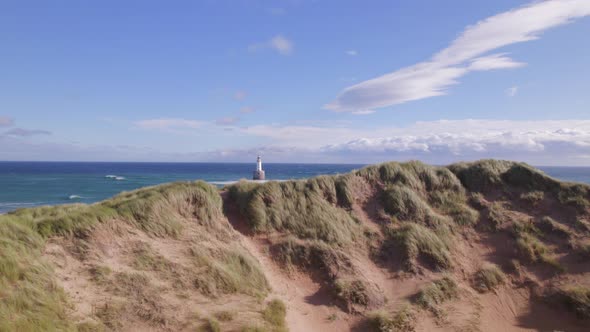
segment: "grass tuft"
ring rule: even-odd
[[[454,280],[450,276],[446,276],[441,279],[434,281],[419,292],[416,299],[417,304],[423,308],[429,310],[439,317],[441,313],[440,305],[449,300],[457,298],[459,294],[458,291],[458,286]]]
[[[506,276],[498,266],[494,264],[486,264],[475,273],[473,280],[473,287],[480,292],[483,293],[493,290],[505,282]]]
[[[220,321],[227,322],[227,321],[231,321],[235,318],[236,314],[234,311],[229,311],[226,310],[222,311],[215,313],[215,317]]]
[[[548,235],[555,235],[564,238],[569,238],[573,236],[573,232],[566,226],[558,222],[551,217],[545,216],[538,222],[538,228],[544,233]]]
[[[378,311],[370,314],[367,319],[369,329],[374,332],[411,332],[415,331],[416,320],[416,316],[409,305],[406,305],[400,310],[393,314],[392,316],[383,311]]]
[[[388,229],[386,235],[386,247],[401,248],[404,255],[406,268],[411,271],[415,270],[419,259],[438,269],[445,269],[450,268],[452,264],[451,260],[451,256],[448,244],[437,233],[426,227],[417,224],[407,223],[398,229]]]
[[[285,318],[286,316],[286,306],[282,301],[278,299],[274,299],[268,303],[262,314],[264,319],[273,327],[275,331],[287,331]]]
[[[221,326],[218,320],[214,318],[208,318],[205,323],[201,326],[200,331],[205,332],[221,332]]]
[[[260,297],[264,297],[269,290],[269,286],[265,276],[257,262],[239,246],[220,247],[215,250],[203,247],[195,247],[191,248],[190,253],[193,257],[193,262],[196,268],[203,272],[196,275],[192,284],[205,295],[212,297],[217,297],[222,294],[227,294],[240,293]]]
[[[590,288],[578,285],[574,286],[568,286],[559,288],[549,292],[548,299],[552,302],[563,305],[570,311],[576,314],[579,318],[588,319],[590,318]]]
[[[344,205],[349,205],[351,200],[350,193],[345,190],[343,183],[338,182],[340,178],[324,176],[315,179],[280,182],[269,182],[261,184],[243,182],[229,187],[230,196],[238,205],[242,214],[246,217],[252,229],[256,231],[263,231],[274,230],[293,234],[300,238],[321,240],[328,243],[339,244],[351,243],[360,233],[360,227],[346,210],[337,205],[339,201],[345,201]],[[337,187],[336,183],[340,183]]]
[[[534,207],[542,201],[544,200],[545,194],[543,191],[530,191],[532,192],[527,192],[523,193],[520,195],[520,199],[526,202],[532,206]]]
[[[352,304],[356,304],[366,306],[369,304],[370,298],[366,285],[362,281],[358,280],[347,280],[337,279],[334,283],[334,290],[337,298],[341,299],[345,303]]]

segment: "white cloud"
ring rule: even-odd
[[[358,55],[358,52],[355,50],[347,50],[345,53],[350,56],[354,56]]]
[[[4,116],[0,116],[0,127],[6,127],[11,126],[14,124],[14,120],[12,118]]]
[[[375,111],[373,110],[356,110],[358,111],[353,111],[352,114],[357,115],[367,115],[375,113]]]
[[[143,129],[162,130],[187,129],[195,129],[200,127],[205,123],[203,122],[194,120],[190,120],[179,118],[159,118],[157,119],[151,119],[143,120],[135,122],[136,126]]]
[[[505,54],[494,54],[487,56],[480,57],[473,59],[468,67],[468,71],[485,71],[497,69],[506,69],[517,68],[526,65],[525,63],[517,62],[508,57],[505,56]]]
[[[281,35],[276,35],[269,40],[265,42],[252,44],[247,47],[250,52],[255,52],[264,49],[272,49],[276,51],[282,55],[290,55],[293,51],[294,47],[294,43],[292,41]]]
[[[328,110],[347,112],[381,108],[407,102],[446,94],[449,87],[457,83],[457,79],[472,71],[513,68],[520,67],[524,63],[517,62],[501,54],[482,56],[486,53],[504,46],[537,39],[543,31],[561,25],[569,23],[578,18],[590,15],[590,0],[550,0],[537,2],[490,17],[465,28],[461,35],[452,42],[448,47],[433,55],[431,59],[349,87],[343,90],[335,100],[324,107]]]
[[[514,97],[518,93],[519,87],[517,86],[512,86],[506,90],[506,94],[510,97]]]
[[[239,118],[235,117],[224,117],[222,118],[217,120],[214,122],[218,125],[225,126],[232,125],[238,122],[239,120]]]
[[[43,141],[22,140],[12,136],[0,135],[0,160],[30,160],[32,155],[41,160],[117,160],[138,161],[142,160],[161,161],[249,161],[258,153],[262,153],[267,161],[296,162],[327,162],[370,163],[388,160],[403,160],[416,159],[435,164],[444,164],[457,161],[487,158],[497,158],[517,160],[539,165],[590,165],[590,120],[519,121],[497,120],[441,120],[416,123],[402,127],[359,128],[344,122],[341,126],[307,125],[263,125],[247,127],[232,127],[232,133],[241,143],[241,148],[204,150],[197,146],[180,144],[176,152],[160,151],[149,147],[117,146],[83,146],[79,144],[62,144]],[[220,135],[226,127],[211,126],[207,130],[217,130]]]
[[[371,162],[396,159],[418,159],[433,163],[446,163],[455,161],[485,158],[501,158],[519,160],[540,164],[589,164],[590,160],[582,156],[590,155],[590,120],[520,121],[496,120],[441,120],[439,121],[419,122],[406,127],[383,127],[370,130],[345,127],[293,126],[255,126],[240,129],[244,134],[266,138],[274,143],[257,149],[272,148],[276,157],[282,148],[285,152],[284,159],[296,151],[314,160],[352,162],[356,161]],[[234,157],[238,157],[238,150],[234,150]]]

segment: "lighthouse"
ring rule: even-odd
[[[257,158],[256,169],[253,173],[253,180],[264,180],[265,178],[265,172],[262,168],[262,163],[261,158],[259,155]]]

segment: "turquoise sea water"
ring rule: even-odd
[[[0,214],[19,208],[77,202],[91,203],[105,199],[121,192],[156,184],[175,181],[200,179],[221,186],[244,178],[251,179],[254,163],[108,163],[64,162],[0,162]],[[365,165],[325,164],[264,164],[268,180],[280,180],[306,178],[324,174],[345,173]],[[539,167],[546,173],[556,178],[569,181],[590,183],[590,167]]]

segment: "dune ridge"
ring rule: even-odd
[[[255,183],[243,181],[218,189],[204,182],[180,182],[138,189],[92,205],[78,204],[22,209],[0,216],[0,318],[0,331],[60,330],[65,331],[322,331],[511,331],[544,330],[587,331],[590,323],[590,186],[558,181],[525,164],[506,161],[484,160],[438,167],[415,162],[391,162],[370,166],[346,174],[291,181]]]

